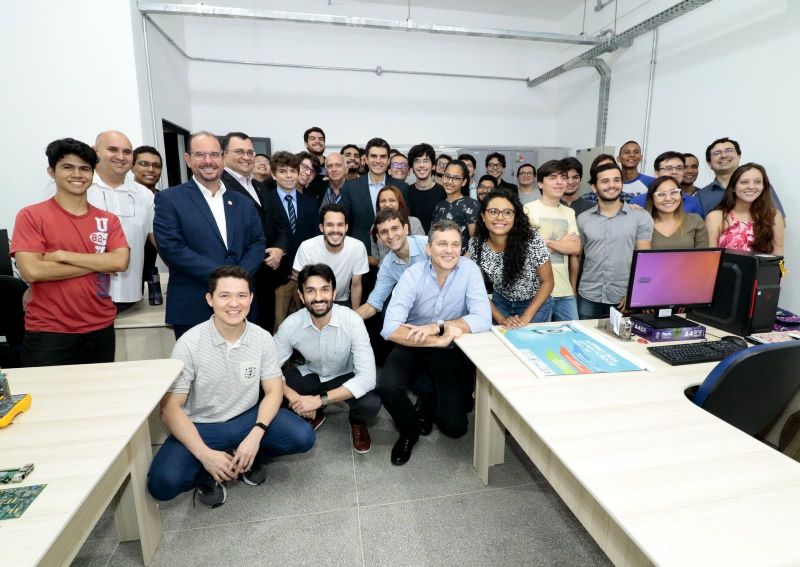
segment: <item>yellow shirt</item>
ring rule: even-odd
[[[561,204],[556,207],[551,207],[543,204],[541,200],[536,200],[525,205],[524,210],[528,216],[532,225],[538,228],[544,240],[558,240],[570,233],[578,234],[578,230],[574,211],[570,208]],[[554,275],[555,285],[551,296],[556,297],[573,296],[573,291],[569,277],[569,257],[549,249],[550,259]]]

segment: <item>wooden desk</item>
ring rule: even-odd
[[[22,485],[48,484],[21,518],[0,522],[0,563],[5,567],[43,565],[69,565],[105,509],[113,501],[117,531],[120,541],[141,540],[144,563],[150,565],[161,537],[161,523],[157,504],[146,491],[146,479],[152,454],[147,418],[183,366],[177,359],[136,362],[7,370],[12,392],[32,394],[32,407],[7,428],[0,431],[0,469],[34,462],[35,469]]]
[[[504,430],[510,432],[584,526],[616,565],[800,565],[800,522],[796,521],[800,500],[800,464],[743,433],[692,404],[684,395],[684,388],[702,381],[716,363],[672,367],[647,353],[645,344],[626,343],[629,350],[653,363],[657,371],[598,375],[537,378],[491,333],[461,336],[456,342],[477,366],[475,446],[474,464],[482,481],[488,482],[488,467],[503,462]]]

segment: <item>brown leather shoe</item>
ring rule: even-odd
[[[316,410],[315,417],[308,422],[312,427],[314,431],[317,431],[322,425],[325,421],[326,417],[323,410],[321,409]]]
[[[353,448],[356,452],[362,454],[367,453],[371,447],[371,441],[367,427],[365,423],[354,423],[350,423]]]

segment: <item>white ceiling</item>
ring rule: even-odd
[[[497,0],[493,1],[485,0],[411,0],[411,15],[413,20],[415,6],[431,9],[452,10],[456,11],[493,14],[505,16],[518,16],[528,18],[559,20],[564,18],[574,10],[588,2],[587,10],[592,10],[597,0]],[[386,5],[408,7],[408,0],[327,0],[332,5],[361,3],[377,5]]]

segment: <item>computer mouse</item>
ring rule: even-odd
[[[727,335],[729,336],[724,336],[719,340],[731,342],[740,346],[743,348],[747,348],[750,346],[745,339],[741,338],[742,337],[731,335]]]

